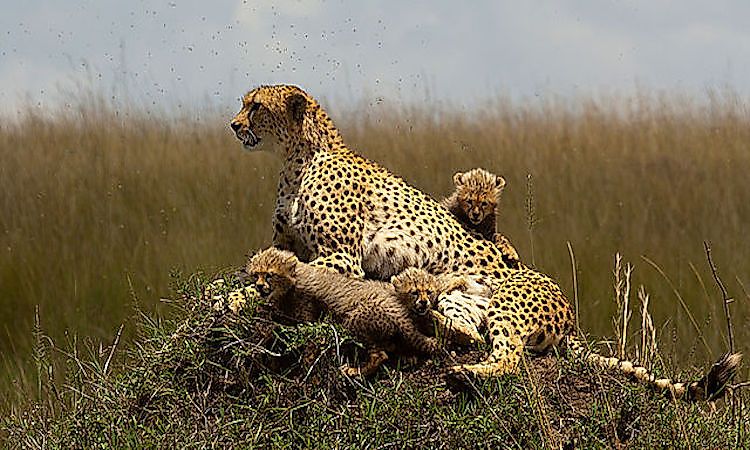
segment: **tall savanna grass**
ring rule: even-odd
[[[617,309],[613,291],[613,265],[616,252],[634,265],[633,286],[645,285],[663,352],[680,364],[704,364],[726,350],[726,328],[720,295],[705,259],[703,241],[711,242],[713,259],[732,296],[737,349],[747,351],[750,334],[750,194],[746,181],[750,168],[750,115],[746,100],[728,92],[714,92],[698,99],[675,94],[608,95],[576,99],[554,98],[521,102],[497,97],[470,109],[437,102],[411,107],[390,107],[387,102],[329,110],[351,146],[437,198],[450,192],[453,172],[479,166],[503,175],[507,181],[500,225],[526,261],[556,278],[572,297],[573,290],[568,241],[576,254],[581,329],[597,337],[613,336],[611,317]],[[214,112],[195,115],[113,106],[96,95],[55,111],[30,108],[16,118],[0,121],[0,338],[6,382],[28,383],[35,305],[39,306],[42,329],[58,342],[80,335],[110,341],[120,324],[132,315],[134,301],[144,310],[156,307],[160,298],[167,296],[170,270],[211,270],[241,264],[247,251],[270,244],[270,225],[279,161],[269,154],[243,152],[226,126],[228,116]]]

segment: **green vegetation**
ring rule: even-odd
[[[203,448],[207,447],[314,448],[408,447],[451,448],[485,446],[496,448],[590,448],[626,445],[630,448],[680,447],[725,448],[750,445],[750,437],[739,411],[734,418],[729,407],[714,412],[705,404],[678,403],[614,374],[592,370],[576,360],[552,355],[526,359],[520,374],[480,383],[443,377],[444,369],[456,361],[467,362],[480,357],[480,350],[419,362],[392,361],[372,381],[346,377],[338,368],[344,362],[355,361],[360,348],[340,327],[324,323],[286,327],[270,321],[264,304],[249,304],[240,315],[214,310],[212,302],[203,296],[200,276],[174,280],[177,290],[170,313],[158,319],[144,314],[139,320],[139,335],[111,371],[113,348],[106,348],[89,357],[81,357],[73,347],[67,352],[68,376],[60,388],[48,379],[51,360],[43,356],[54,349],[42,337],[36,350],[40,381],[36,399],[19,405],[1,422],[8,442],[24,448],[57,447],[102,448]],[[700,376],[694,373],[681,373],[681,377]],[[225,289],[239,286],[235,279]]]

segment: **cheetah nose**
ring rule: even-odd
[[[241,124],[237,122],[233,121],[230,123],[230,127],[235,131],[235,134],[241,128]]]

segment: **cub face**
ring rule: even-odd
[[[402,303],[408,306],[410,310],[421,316],[427,314],[429,310],[433,308],[440,293],[438,278],[422,269],[414,268],[408,268],[399,274],[392,277],[391,282],[393,285],[397,296]]]
[[[494,199],[482,194],[478,195],[472,195],[472,193],[461,193],[459,196],[459,205],[472,224],[477,225],[484,221],[486,217],[494,215],[496,205],[496,201]]]
[[[267,299],[274,300],[284,296],[294,287],[295,275],[295,271],[298,260],[294,254],[290,252],[281,250],[272,247],[258,253],[251,258],[246,267],[246,271],[249,277],[250,282],[254,285],[260,296]]]
[[[504,188],[505,182],[504,178],[482,169],[477,168],[466,172],[458,172],[454,174],[453,180],[456,187],[456,191],[459,205],[461,209],[472,224],[477,225],[484,221],[487,217],[495,214],[497,203]]]

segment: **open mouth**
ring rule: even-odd
[[[414,312],[419,316],[424,316],[427,314],[428,310],[426,307],[415,307]]]
[[[247,129],[237,133],[238,138],[246,149],[251,149],[257,146],[262,140],[254,134],[248,127]]]
[[[271,293],[271,290],[267,285],[263,284],[258,284],[256,283],[253,285],[260,298],[265,299],[269,297]]]

